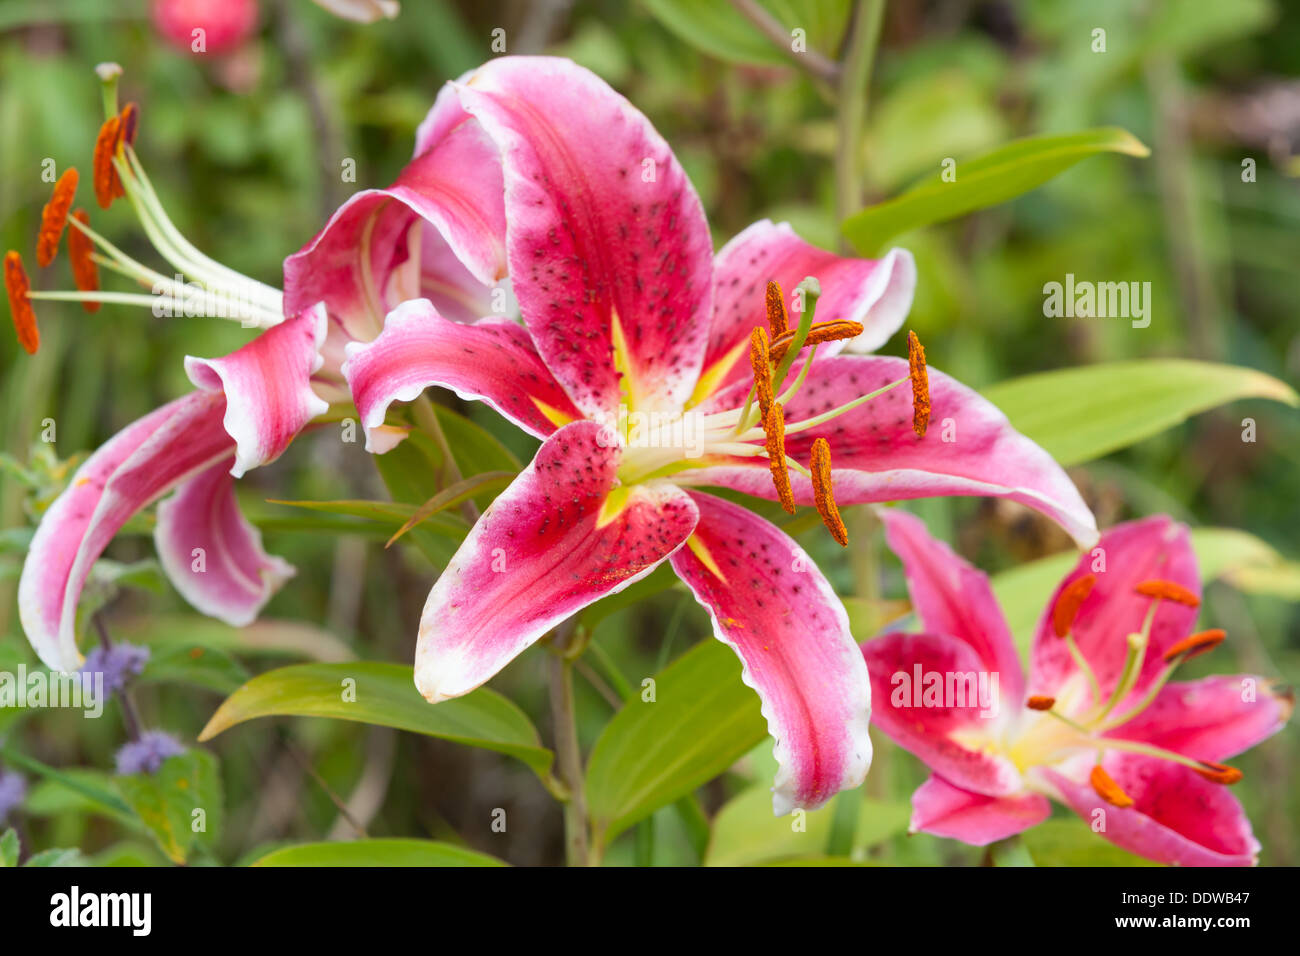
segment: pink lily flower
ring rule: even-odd
[[[1241,773],[1221,762],[1271,736],[1290,718],[1294,696],[1265,678],[1247,675],[1216,676],[1185,682],[1169,680],[1183,662],[1223,641],[1223,631],[1192,633],[1200,597],[1199,575],[1186,528],[1161,515],[1111,528],[1062,581],[1038,624],[1027,679],[986,577],[928,535],[921,520],[898,510],[882,511],[889,546],[900,556],[923,634],[887,633],[861,645],[879,703],[874,722],[887,736],[925,762],[933,774],[914,794],[911,829],[982,846],[1021,832],[1048,818],[1050,796],[1074,810],[1105,838],[1131,852],[1169,865],[1254,865],[1260,847],[1241,806],[1226,789]],[[975,699],[974,681],[989,679],[994,699]]]
[[[17,252],[5,256],[6,287],[18,337],[30,353],[39,347],[34,300],[78,301],[91,313],[104,302],[142,306],[157,314],[213,315],[264,331],[260,337],[222,360],[187,359],[186,370],[198,391],[129,425],[93,454],[41,519],[20,580],[20,617],[31,644],[48,667],[74,671],[82,663],[76,640],[76,607],[90,568],[129,517],[173,490],[176,495],[160,504],[155,537],[161,563],[178,592],[198,610],[236,626],[249,623],[293,571],[286,563],[263,552],[257,532],[239,513],[230,480],[279,456],[298,432],[328,407],[325,399],[348,400],[342,376],[343,345],[377,335],[384,314],[404,297],[457,289],[442,299],[449,310],[458,297],[475,305],[465,316],[487,312],[491,288],[475,279],[459,257],[474,265],[481,250],[503,246],[504,218],[479,211],[467,221],[443,215],[431,196],[451,207],[491,199],[479,182],[469,183],[467,195],[450,198],[456,183],[442,175],[439,165],[474,156],[461,135],[449,135],[450,145],[413,164],[392,190],[358,193],[302,251],[286,260],[284,291],[241,275],[197,250],[169,219],[133,147],[139,121],[134,103],[106,121],[97,140],[92,177],[97,202],[104,208],[125,197],[170,272],[166,276],[133,259],[92,229],[85,210],[71,211],[79,179],[74,169],[62,176],[43,215],[37,259],[43,267],[53,261],[65,230],[76,291],[33,292]],[[102,290],[99,283],[99,263],[149,289],[148,294]],[[401,196],[417,210],[395,230],[388,229],[390,193]],[[114,101],[119,66],[105,63],[98,70]],[[374,289],[383,290],[383,298],[365,298]],[[392,15],[396,5],[377,4]],[[405,434],[395,430],[389,447]]]
[[[645,117],[594,75],[563,59],[501,57],[445,88],[421,129],[418,156],[443,155],[408,177],[447,185],[416,200],[403,186],[354,198],[327,231],[300,264],[348,246],[363,227],[371,236],[418,235],[422,220],[442,216],[441,236],[482,237],[481,223],[505,222],[496,239],[458,257],[481,285],[508,273],[523,325],[498,317],[457,325],[429,297],[405,302],[391,312],[374,341],[348,345],[344,372],[374,453],[392,446],[384,424],[387,408],[437,384],[486,403],[544,442],[533,461],[485,512],[429,594],[420,627],[414,677],[423,696],[435,703],[477,688],[564,618],[669,563],[713,618],[715,634],[740,655],[746,683],[760,693],[781,768],[774,789],[775,812],[820,805],[837,791],[860,783],[870,763],[870,684],[841,603],[820,571],[786,533],[741,506],[694,489],[709,484],[817,508],[841,544],[846,540],[835,504],[947,494],[997,495],[1024,502],[1058,520],[1085,545],[1095,538],[1094,519],[1061,469],[978,395],[939,372],[926,373],[918,344],[904,359],[847,354],[880,346],[898,329],[910,304],[915,271],[909,254],[898,250],[877,261],[836,257],[806,244],[786,226],[759,221],[714,254],[701,204],[674,155]],[[320,279],[348,292],[330,307],[348,323],[373,320],[384,297],[351,264]],[[782,293],[810,274],[821,280],[818,310],[834,319],[795,331],[786,325],[795,298]],[[956,441],[923,435],[929,412],[955,430]]]
[[[83,663],[77,644],[77,604],[91,567],[120,528],[136,513],[161,497],[154,536],[160,562],[179,593],[198,610],[236,626],[249,623],[294,570],[286,562],[263,551],[259,533],[238,511],[233,480],[279,456],[298,432],[329,407],[312,389],[312,376],[320,369],[328,322],[324,306],[316,303],[285,318],[280,291],[240,275],[205,256],[186,241],[167,217],[131,145],[138,121],[134,104],[107,120],[96,147],[94,188],[105,209],[118,195],[127,198],[161,255],[175,269],[175,277],[164,276],[128,256],[93,230],[84,209],[70,212],[79,177],[69,169],[60,180],[42,218],[38,262],[50,265],[66,229],[76,292],[32,292],[18,253],[6,255],[6,286],[21,340],[34,352],[39,344],[32,301],[44,299],[80,301],[90,313],[104,301],[144,306],[159,313],[214,314],[263,331],[255,340],[217,360],[187,357],[184,367],[196,389],[125,427],[89,457],[41,518],[23,567],[18,592],[21,624],[38,657],[51,668],[72,672]],[[103,291],[99,286],[99,263],[151,289],[149,294]],[[121,69],[109,63],[99,70],[106,83],[113,85]]]

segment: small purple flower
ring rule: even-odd
[[[96,647],[87,654],[80,672],[89,679],[97,672],[103,672],[104,694],[112,694],[123,688],[130,678],[141,673],[150,655],[149,648],[123,643],[118,643],[109,648]]]
[[[19,773],[0,770],[0,823],[4,822],[12,811],[20,805],[26,796],[26,781]]]
[[[140,773],[156,773],[165,759],[183,754],[186,750],[176,739],[166,732],[158,730],[150,730],[142,733],[139,739],[128,743],[121,748],[116,755],[116,770],[118,775],[128,775]]]

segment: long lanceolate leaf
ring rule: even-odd
[[[1005,202],[1039,186],[1087,157],[1108,151],[1142,158],[1149,154],[1148,148],[1126,131],[1118,128],[1100,128],[1067,134],[1032,137],[1011,142],[981,156],[959,162],[945,170],[939,169],[905,193],[851,215],[842,225],[843,232],[861,254],[870,255],[882,249],[893,237],[923,226],[956,218],[970,212]]]
[[[293,665],[259,675],[240,688],[220,706],[200,735],[200,740],[207,740],[235,725],[254,718],[270,716],[305,716],[328,717],[397,728],[503,753],[521,760],[547,782],[554,753],[541,746],[538,733],[524,713],[505,697],[485,688],[432,708],[416,691],[411,666],[371,661]]]

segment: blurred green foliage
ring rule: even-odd
[[[1300,185],[1300,6],[1263,1],[895,2],[888,4],[861,146],[867,198],[874,203],[1013,138],[1118,125],[1153,149],[1149,160],[1101,154],[1010,202],[893,238],[915,253],[921,273],[911,320],[937,366],[980,389],[1022,374],[1100,362],[1178,357],[1236,364],[1294,383],[1300,372]],[[700,6],[664,0],[546,4],[406,0],[400,18],[363,27],[334,19],[306,0],[266,3],[261,31],[236,54],[219,60],[173,51],[154,32],[140,3],[8,0],[0,7],[0,240],[28,254],[47,192],[41,161],[87,168],[101,113],[93,65],[111,59],[124,65],[123,94],[143,107],[139,151],[175,223],[203,251],[245,273],[278,285],[282,258],[300,247],[352,189],[388,184],[409,158],[415,129],[441,84],[488,58],[494,27],[589,66],[628,96],[669,140],[701,193],[718,244],[759,217],[790,220],[811,241],[838,246],[834,190],[835,118],[824,93],[721,1]],[[445,545],[428,527],[391,551],[382,542],[396,528],[353,515],[305,514],[264,501],[384,498],[383,486],[361,447],[306,437],[273,468],[256,470],[240,488],[271,549],[300,570],[267,610],[270,621],[244,634],[199,619],[173,594],[123,590],[111,608],[115,633],[152,644],[155,657],[134,695],[147,720],[192,744],[223,698],[251,673],[302,660],[411,660],[419,609]],[[421,838],[470,848],[519,864],[562,859],[561,815],[536,775],[519,761],[429,737],[317,718],[250,722],[214,740],[224,791],[223,825],[200,861],[251,862],[281,844],[355,835],[334,800],[346,800],[371,837]],[[1300,617],[1294,580],[1300,552],[1300,420],[1287,406],[1247,398],[1071,471],[1103,525],[1159,510],[1198,526],[1243,529],[1293,563],[1211,585],[1202,619],[1226,627],[1233,638],[1195,673],[1240,669],[1292,679],[1300,670]],[[184,388],[183,355],[221,355],[248,338],[236,325],[197,318],[157,319],[109,304],[96,315],[43,303],[41,352],[31,359],[0,335],[2,450],[15,463],[35,462],[43,419],[54,418],[60,458],[84,451]],[[774,769],[769,741],[679,804],[658,811],[608,848],[609,863],[758,862],[792,856],[900,864],[980,863],[984,851],[926,836],[903,839],[907,795],[926,775],[920,763],[876,734],[877,759],[862,794],[843,795],[797,838],[761,812]],[[74,846],[97,864],[165,863],[157,844],[115,797],[109,774],[121,724],[53,712],[0,712],[1,759],[33,784],[21,818],[28,851]],[[710,632],[704,612],[666,580],[637,605],[600,608],[578,692],[581,744],[589,752],[620,698]],[[932,530],[991,572],[1065,549],[1060,532],[1010,505],[964,499],[916,503]],[[1247,777],[1235,788],[1253,819],[1266,864],[1300,864],[1300,733],[1294,725],[1239,761]],[[900,572],[860,513],[849,560],[817,532],[799,538],[871,631],[882,598],[904,598]],[[0,475],[0,669],[33,662],[13,606],[33,492],[13,468]],[[1121,320],[1044,317],[1043,285],[1066,277],[1152,283],[1154,320],[1145,330]],[[1135,863],[1064,815],[1026,836],[1027,851],[1042,863]],[[493,681],[550,739],[541,650],[533,650]],[[467,475],[531,454],[531,443],[486,411],[447,401],[504,444],[494,464],[461,462]],[[833,58],[844,4],[826,2],[807,18],[809,43]],[[144,237],[121,206],[93,221],[129,254],[148,257]],[[123,563],[150,559],[147,517],[108,552]],[[442,860],[456,848],[401,843],[394,851]],[[768,4],[786,24],[809,4]],[[489,808],[504,808],[510,827],[496,833]],[[1257,421],[1257,442],[1240,441],[1245,417]],[[355,160],[356,184],[339,176],[345,160]],[[436,491],[411,488],[408,507]],[[1070,420],[1072,395],[1053,395]]]

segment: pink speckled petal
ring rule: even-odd
[[[920,519],[901,510],[880,508],[877,513],[884,525],[888,545],[902,561],[910,594],[924,630],[958,638],[971,646],[987,671],[999,673],[999,683],[1003,699],[1012,703],[1020,701],[1024,694],[1024,671],[1004,617],[990,586],[987,576],[956,555],[947,545],[931,537]]]
[[[807,464],[813,440],[826,437],[831,449],[836,500],[842,505],[950,495],[997,496],[1024,504],[1054,519],[1084,547],[1096,542],[1096,521],[1063,469],[1045,451],[1013,428],[1003,413],[977,393],[934,368],[928,370],[932,412],[928,433],[920,439],[912,431],[912,397],[907,382],[822,425],[794,434],[792,426],[909,375],[907,361],[899,358],[839,355],[823,359],[819,354],[801,391],[786,405],[787,454]],[[776,495],[764,460],[730,459],[719,465],[681,474],[679,481],[702,485],[715,484],[772,500]],[[714,396],[702,409],[711,412],[742,406],[750,384],[740,381]],[[797,503],[813,503],[811,482],[799,474],[790,475]]]
[[[1260,845],[1240,804],[1227,787],[1205,779],[1190,768],[1159,759],[1131,754],[1111,753],[1102,762],[1107,773],[1135,803],[1131,808],[1118,808],[1102,800],[1087,781],[1088,765],[1080,762],[1068,771],[1044,770],[1044,776],[1068,805],[1087,822],[1105,821],[1100,835],[1126,850],[1161,863],[1186,866],[1250,866],[1256,864]]]
[[[1020,833],[1044,821],[1051,814],[1050,800],[1040,794],[1028,792],[1001,797],[992,797],[964,790],[950,784],[933,774],[912,795],[913,811],[909,830],[958,840],[976,846],[984,846]]]
[[[1249,749],[1278,731],[1289,720],[1294,708],[1294,692],[1265,678],[1252,675],[1216,675],[1194,681],[1169,683],[1162,688],[1152,703],[1134,718],[1110,732],[1108,736],[1140,741],[1204,761],[1220,762]]]
[[[1050,599],[1039,622],[1031,653],[1030,693],[1054,696],[1078,671],[1064,641],[1056,636],[1052,626],[1052,611],[1062,590],[1076,579],[1095,572],[1097,582],[1075,617],[1073,632],[1077,645],[1098,679],[1103,699],[1108,698],[1118,682],[1127,653],[1126,635],[1140,631],[1152,600],[1134,593],[1135,585],[1150,579],[1167,579],[1200,596],[1200,579],[1187,528],[1165,516],[1156,516],[1116,526],[1103,534],[1094,551],[1083,554],[1075,567],[1062,581]],[[1199,611],[1167,600],[1161,601],[1152,626],[1150,640],[1140,675],[1128,700],[1134,703],[1143,696],[1166,665],[1162,659],[1163,651],[1191,633]],[[1082,679],[1075,679],[1074,686],[1082,686]]]
[[[718,362],[732,359],[731,369],[719,377],[719,385],[742,379],[749,381],[751,374],[744,349],[737,351],[737,345],[746,345],[753,327],[765,324],[765,290],[768,280],[779,281],[785,294],[787,309],[792,310],[795,288],[807,275],[817,277],[822,291],[814,314],[817,321],[840,319],[856,321],[865,326],[862,334],[848,342],[826,343],[818,352],[825,357],[847,347],[850,351],[869,352],[878,349],[899,329],[910,308],[916,283],[916,267],[910,252],[895,248],[878,260],[840,257],[811,245],[799,237],[789,224],[760,220],[732,238],[715,256],[713,314],[704,368],[710,371]],[[790,311],[790,323],[798,322],[798,314]]]
[[[42,516],[25,561],[19,585],[19,607],[22,626],[36,653],[47,666],[62,671],[75,671],[83,661],[76,644],[76,610],[80,594],[92,565],[129,517],[189,477],[231,457],[235,445],[221,423],[227,405],[221,393],[198,391],[165,405],[123,429],[93,453],[79,469],[69,485]]]
[[[431,298],[450,316],[461,319],[489,313],[489,287],[506,274],[505,235],[502,176],[495,149],[479,125],[464,114],[451,87],[445,87],[429,116],[434,125],[415,157],[390,188],[358,191],[336,211],[323,230],[284,263],[284,306],[288,315],[325,301],[330,317],[352,339],[366,341],[378,333],[384,315],[404,299],[422,295]]]
[[[890,738],[956,786],[990,796],[1006,796],[1020,792],[1024,785],[1020,774],[1010,759],[980,744],[997,738],[1021,704],[1020,698],[1008,698],[969,643],[947,635],[894,633],[867,640],[860,646],[870,674],[875,703],[874,724]]]
[[[229,460],[223,460],[188,479],[175,493],[159,503],[154,538],[162,567],[182,597],[200,612],[236,627],[251,623],[271,596],[294,574],[294,569],[284,561],[263,551],[260,532],[245,519],[238,507]]]
[[[499,148],[504,175],[509,272],[522,314],[544,361],[587,417],[605,420],[616,413],[624,391],[628,405],[639,410],[680,409],[693,391],[705,350],[711,295],[712,246],[700,200],[669,147],[645,117],[595,75],[565,59],[541,57],[497,57],[458,84],[462,106],[476,118]],[[623,337],[621,355],[616,353],[615,319]]]
[[[390,313],[380,336],[372,342],[350,344],[343,369],[365,429],[367,449],[378,454],[392,447],[391,436],[381,428],[391,402],[413,400],[432,384],[448,387],[467,400],[482,400],[530,433],[543,439],[555,431],[557,423],[542,410],[543,406],[566,422],[582,417],[537,354],[526,329],[507,319],[487,318],[469,326],[445,320],[427,299],[407,301]]]
[[[869,768],[873,749],[867,730],[871,711],[871,685],[861,656],[856,647],[843,604],[808,555],[779,528],[742,507],[707,494],[691,492],[701,517],[690,546],[674,553],[671,564],[711,616],[716,637],[732,648],[744,663],[743,680],[759,694],[780,767],[773,789],[774,812],[781,816],[797,807],[812,809],[822,805],[837,792],[860,785]]]
[[[189,378],[199,389],[226,395],[225,427],[238,448],[230,474],[241,478],[248,470],[276,459],[311,419],[328,411],[328,405],[313,392],[310,377],[321,365],[320,347],[324,344],[327,322],[324,307],[319,305],[262,333],[258,338],[225,357],[210,360],[187,356],[184,363]]]
[[[561,428],[544,443],[533,461],[484,513],[430,592],[421,620],[415,663],[415,684],[432,703],[463,695],[483,683],[554,626],[587,605],[646,576],[686,540],[697,523],[697,509],[688,495],[667,483],[632,486],[624,508],[602,525],[598,518],[616,479],[622,455],[615,434],[594,422],[580,421]]]

